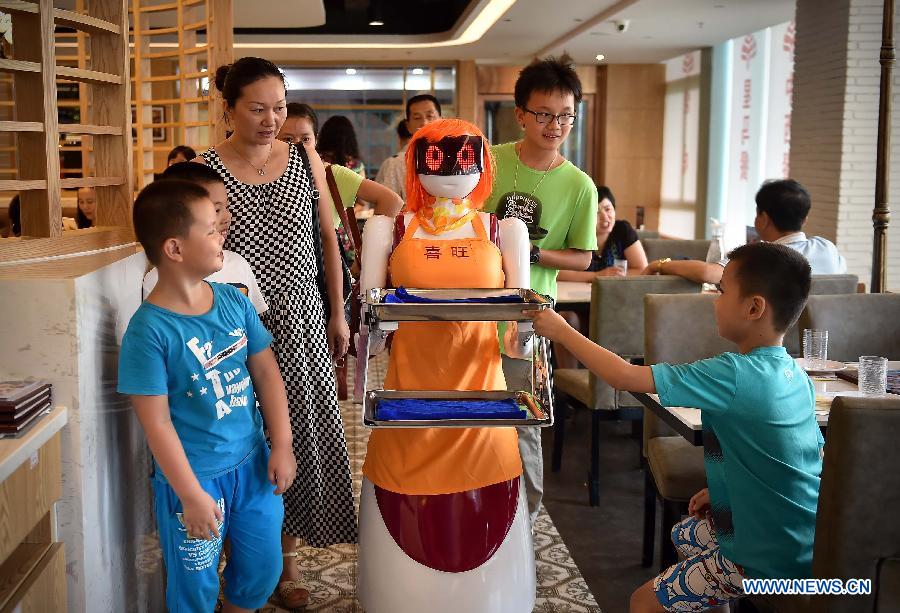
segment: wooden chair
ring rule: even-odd
[[[599,277],[593,280],[589,337],[595,342],[627,359],[639,359],[643,356],[644,296],[651,293],[699,293],[699,285],[676,276],[633,276],[629,277]],[[629,393],[616,391],[586,369],[556,369],[553,375],[554,387],[557,393],[556,414],[551,468],[555,472],[560,470],[565,431],[565,414],[568,407],[582,406],[592,410],[591,464],[588,476],[590,505],[599,505],[599,434],[601,421],[625,418],[640,419],[640,405]]]
[[[645,459],[645,494],[642,563],[646,568],[652,564],[654,548],[654,530],[657,498],[661,501],[663,513],[660,534],[660,565],[663,569],[675,562],[676,552],[669,536],[672,527],[686,511],[689,498],[703,488],[706,481],[702,447],[696,447],[675,433],[651,412],[644,409],[643,452]],[[712,294],[690,295],[649,295],[645,297],[645,364],[667,363],[672,364],[687,363],[735,350],[736,345],[718,336],[713,306],[716,296]]]

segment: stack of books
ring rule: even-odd
[[[41,415],[47,412],[51,406],[51,384],[41,381],[27,380],[17,381],[0,381],[0,437],[19,435]]]

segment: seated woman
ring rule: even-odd
[[[596,230],[598,248],[592,255],[591,263],[585,271],[574,271],[560,270],[557,280],[591,283],[596,276],[626,276],[625,270],[615,266],[616,260],[627,260],[627,275],[640,275],[647,265],[647,258],[636,232],[627,220],[616,220],[615,198],[609,187],[600,185],[598,189],[598,212]],[[561,368],[577,368],[579,363],[563,347],[555,347],[557,365]],[[587,322],[581,320],[578,314],[572,311],[559,312],[573,328],[587,335]]]

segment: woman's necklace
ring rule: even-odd
[[[537,183],[530,193],[529,195],[533,196],[554,164],[558,156],[558,151],[556,151],[550,163],[545,170]],[[521,149],[521,145],[516,152],[516,165],[514,177],[513,191],[517,191],[517,177],[519,168]]]
[[[231,141],[229,141],[230,146],[236,154],[249,165],[261,176],[265,176],[265,169],[269,161],[272,152],[274,147],[270,144],[270,150],[264,163],[260,168],[256,166],[240,153]]]

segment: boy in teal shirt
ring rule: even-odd
[[[576,120],[576,109],[582,98],[582,86],[568,56],[534,61],[521,71],[514,87],[515,118],[524,132],[522,141],[492,146],[496,167],[492,194],[485,204],[484,211],[496,213],[499,218],[516,217],[523,220],[528,228],[531,241],[531,290],[557,299],[556,277],[560,269],[583,271],[589,266],[592,252],[597,248],[595,228],[597,212],[597,190],[591,178],[559,153]],[[531,521],[536,519],[543,494],[543,460],[539,428],[518,428],[519,446],[523,464],[523,475]],[[503,366],[509,390],[530,389],[531,361],[503,356]]]
[[[811,576],[813,542],[824,441],[815,420],[813,384],[782,346],[783,334],[794,324],[805,304],[810,285],[810,266],[802,255],[780,244],[760,243],[740,247],[729,254],[715,309],[719,335],[737,344],[740,353],[726,353],[690,364],[634,366],[575,332],[553,311],[546,311],[534,318],[536,332],[564,345],[593,372],[617,389],[658,394],[664,406],[689,406],[701,408],[708,489],[698,492],[689,503],[689,517],[672,528],[673,541],[686,558],[636,590],[631,599],[631,611],[695,611],[719,606],[743,595],[742,578],[803,578]]]

